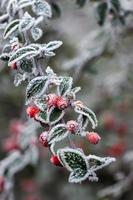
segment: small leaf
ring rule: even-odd
[[[68,169],[71,173],[69,177],[69,181],[77,183],[82,181],[86,179],[88,176],[87,171],[88,173],[89,166],[88,161],[84,154],[80,151],[76,149],[72,149],[67,147],[68,148],[60,149],[57,151],[57,155],[60,160],[60,161],[64,167]]]
[[[66,125],[64,124],[59,124],[55,126],[54,126],[49,133],[48,140],[49,144],[50,144],[63,140],[68,134],[66,127]]]
[[[86,170],[79,168],[77,169],[76,169],[70,173],[69,180],[70,183],[80,183],[89,177],[88,176],[88,175]]]
[[[98,4],[96,10],[96,16],[98,24],[102,26],[104,24],[106,16],[107,10],[107,3],[106,2],[102,2]]]
[[[52,17],[52,13],[51,6],[48,4],[50,3],[48,3],[44,0],[38,0],[34,1],[34,4],[32,6],[33,12],[34,12],[38,15],[43,15],[50,18]]]
[[[73,170],[81,168],[81,169],[85,169],[87,172],[88,166],[89,168],[88,162],[86,158],[82,152],[76,149],[72,149],[67,147],[68,148],[60,149],[58,150],[57,154],[64,167],[66,167],[69,171],[73,171]]]
[[[36,114],[35,118],[37,118],[35,119],[43,123],[48,124],[48,117],[47,110],[43,110],[45,111],[41,111],[37,114]]]
[[[47,78],[44,76],[39,76],[35,78],[30,81],[27,87],[26,92],[26,97],[29,102],[32,98],[37,97],[42,97],[40,96],[44,93],[45,85]]]
[[[17,1],[15,0],[10,0],[7,6],[7,14],[8,12],[9,16],[14,17],[14,16],[16,13],[16,9]]]
[[[61,82],[58,88],[58,91],[61,96],[64,95],[70,91],[72,87],[73,81],[74,80],[70,77],[61,77]]]
[[[65,111],[60,110],[57,108],[51,108],[49,111],[49,122],[52,124],[54,124],[60,121],[63,117],[65,113],[63,112]]]
[[[37,100],[36,98],[34,102],[37,107],[42,111],[46,111],[47,106],[45,101],[44,98],[38,98]]]
[[[46,46],[46,50],[48,51],[52,51],[60,47],[63,43],[62,41],[53,41],[49,42]]]
[[[35,41],[36,41],[42,37],[43,33],[42,29],[41,29],[37,27],[32,27],[31,31],[32,37]]]
[[[34,23],[34,18],[33,18],[26,12],[20,22],[19,26],[19,30],[20,32],[29,30],[33,25]]]
[[[10,64],[14,63],[22,59],[27,57],[28,56],[29,57],[30,55],[30,58],[36,56],[38,52],[37,51],[35,48],[31,47],[26,46],[28,47],[23,47],[19,49],[14,53],[13,54],[10,58],[8,66],[9,65],[10,67]]]
[[[88,118],[92,125],[92,128],[95,129],[97,127],[98,123],[95,113],[89,108],[85,106],[81,106],[83,107],[80,109],[77,107],[75,107],[74,111],[75,109],[75,113],[76,112],[83,115],[84,116],[86,116]]]
[[[16,31],[18,30],[20,20],[18,19],[14,20],[13,21],[9,23],[4,32],[4,39],[8,38],[10,36]]]
[[[20,68],[24,71],[30,73],[32,72],[33,65],[32,60],[28,59],[23,59],[19,61],[19,68]]]

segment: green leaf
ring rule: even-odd
[[[45,85],[47,78],[44,76],[39,76],[35,78],[30,81],[27,87],[26,92],[26,96],[28,103],[32,98],[37,97],[41,97],[41,96],[45,91],[44,92],[45,86]]]
[[[86,170],[84,169],[78,168],[80,169],[77,169],[71,172],[69,178],[69,182],[72,183],[80,183],[87,178],[88,178],[88,175]]]
[[[20,20],[18,19],[14,20],[13,21],[9,23],[4,32],[4,39],[8,38],[10,36],[16,31],[17,31],[19,26]]]
[[[51,108],[49,111],[49,122],[52,124],[54,124],[60,121],[63,117],[65,113],[64,111],[60,110],[57,108]]]
[[[112,9],[115,9],[116,12],[119,12],[121,8],[119,0],[111,0],[112,5]]]
[[[60,149],[57,151],[57,155],[60,161],[64,167],[68,169],[71,173],[69,179],[70,182],[74,182],[76,183],[80,182],[84,180],[88,177],[88,173],[89,165],[87,159],[84,154],[80,151],[76,149],[72,149],[67,147],[68,148]]]
[[[30,55],[30,58],[36,56],[37,54],[37,50],[35,48],[31,47],[23,47],[19,49],[14,53],[13,54],[10,58],[9,63],[9,65],[18,61],[22,59],[27,57],[28,56],[29,57]]]
[[[102,26],[104,24],[106,16],[107,10],[107,3],[105,2],[101,2],[103,3],[99,3],[96,8],[96,16],[98,24]]]
[[[50,144],[60,141],[65,138],[68,134],[66,127],[66,125],[64,124],[59,124],[55,126],[54,126],[49,133],[48,141],[49,143]]]
[[[92,128],[95,129],[96,128],[98,124],[96,116],[94,112],[89,108],[85,106],[81,106],[83,107],[80,109],[79,108],[75,106],[74,111],[75,109],[75,113],[76,112],[83,115],[84,116],[86,116],[91,123],[92,124]]]
[[[35,41],[36,41],[42,37],[43,33],[42,29],[41,29],[37,27],[32,27],[31,31],[32,37]]]
[[[74,80],[70,77],[61,77],[61,82],[58,88],[58,91],[61,96],[64,95],[70,91],[72,87],[73,81]]]
[[[37,118],[35,119],[43,123],[48,124],[48,117],[47,110],[43,111],[41,111],[37,114],[36,114],[35,118]]]
[[[44,98],[37,98],[39,99],[35,99],[34,104],[42,111],[46,111],[47,106],[45,101]]]
[[[24,71],[30,73],[32,72],[33,65],[32,60],[28,59],[23,59],[19,61],[19,67]]]
[[[32,6],[33,12],[35,12],[35,14],[39,15],[43,15],[50,18],[52,17],[52,12],[50,4],[43,0],[36,0]]]

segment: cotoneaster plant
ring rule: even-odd
[[[40,135],[39,140],[44,147],[48,148],[52,154],[50,160],[54,165],[63,167],[70,171],[69,182],[80,183],[86,179],[93,181],[97,181],[98,179],[96,171],[108,165],[115,160],[115,158],[109,157],[102,158],[94,155],[85,155],[82,149],[76,148],[76,147],[71,140],[71,135],[80,136],[85,138],[92,144],[97,144],[101,138],[94,130],[98,124],[95,113],[82,102],[78,100],[76,96],[80,89],[80,87],[73,87],[73,77],[59,76],[48,66],[43,73],[41,61],[43,59],[45,60],[56,55],[54,51],[62,45],[62,41],[51,41],[46,44],[32,43],[30,37],[33,41],[37,41],[43,34],[43,32],[39,25],[41,23],[52,17],[52,12],[50,4],[43,0],[10,0],[8,1],[2,0],[1,5],[3,7],[5,2],[8,2],[6,12],[0,18],[2,25],[6,26],[3,35],[8,42],[4,47],[1,55],[1,59],[7,61],[10,68],[14,71],[15,77],[14,82],[16,86],[20,85],[24,81],[28,82],[26,90],[26,106],[27,104],[26,112],[29,117],[35,120],[36,122],[29,120],[31,127],[26,126],[27,129],[22,128],[21,134],[16,138],[19,145],[19,149],[11,151],[9,156],[1,162],[3,167],[1,174],[2,186],[2,191],[7,190],[10,195],[9,188],[13,188],[12,180],[12,176],[17,172],[23,169],[26,165],[33,162],[35,155],[37,161],[38,156],[36,143],[37,139],[37,134],[36,129],[39,123],[44,127],[44,132]],[[62,142],[64,138],[68,138],[70,143],[67,147],[61,148],[56,150],[55,147],[58,142]],[[66,115],[67,111],[75,113],[75,117],[67,121]],[[35,15],[31,16],[26,9],[30,7]],[[6,186],[4,187],[3,179],[6,183]],[[9,169],[10,174],[5,173]],[[20,161],[18,166],[17,167],[18,160]]]

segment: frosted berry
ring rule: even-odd
[[[58,96],[54,94],[49,94],[48,96],[47,94],[46,100],[49,107],[50,107],[52,106],[57,107],[57,104]]]
[[[57,101],[57,105],[58,109],[63,110],[68,107],[68,103],[66,99],[63,97],[58,97]]]
[[[77,122],[73,120],[71,120],[67,122],[66,126],[68,131],[72,132],[70,133],[75,133],[78,129],[79,126]]]
[[[5,178],[2,176],[0,176],[0,192],[3,192],[4,191],[5,183]]]
[[[97,144],[101,139],[101,137],[99,136],[100,135],[95,132],[88,132],[86,136],[88,141],[92,144]]]
[[[15,63],[17,62],[13,63],[10,65],[11,69],[16,70],[17,68],[17,63]]]
[[[48,135],[48,132],[44,131],[46,132],[41,133],[40,137],[39,135],[39,140],[41,144],[45,147],[48,147],[48,143],[47,139]]]
[[[39,111],[39,109],[35,106],[29,106],[26,110],[27,115],[31,118],[34,118],[35,116]]]
[[[50,159],[51,163],[55,165],[56,166],[62,166],[57,156],[56,155],[52,155]]]

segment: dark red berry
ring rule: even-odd
[[[87,140],[92,144],[97,144],[101,139],[101,137],[99,136],[100,135],[94,132],[88,132],[86,136]]]
[[[47,139],[48,135],[48,132],[44,131],[46,132],[44,132],[39,136],[39,140],[41,144],[45,147],[48,147],[48,143]]]
[[[67,122],[66,126],[68,131],[72,132],[70,133],[75,133],[78,129],[79,126],[77,122],[73,120],[71,120]]]
[[[35,106],[29,106],[26,110],[27,115],[31,118],[34,118],[35,116],[39,111],[39,109]]]
[[[56,166],[62,166],[57,156],[58,155],[52,155],[50,159],[51,163]]]
[[[65,98],[61,96],[62,97],[58,97],[57,101],[57,105],[58,109],[63,110],[68,107],[68,102]]]

